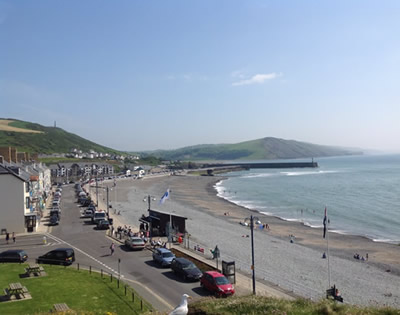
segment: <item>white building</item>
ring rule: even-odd
[[[0,166],[0,232],[3,233],[7,232],[10,233],[14,232],[19,233],[30,231],[31,232],[35,231],[38,223],[37,218],[37,213],[33,212],[31,206],[31,202],[29,178],[23,177],[20,173],[20,169],[16,167],[11,168],[1,165]]]

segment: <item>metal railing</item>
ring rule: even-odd
[[[81,272],[87,272],[96,276],[100,276],[103,280],[109,279],[108,285],[114,286],[118,289],[123,289],[124,294],[129,300],[133,304],[139,306],[141,311],[146,311],[153,312],[153,306],[146,301],[128,284],[124,281],[120,279],[120,277],[113,272],[108,271],[101,268],[99,269],[90,265],[85,265],[80,263],[76,263],[68,266],[65,265],[64,268],[75,269]],[[60,268],[60,266],[46,264],[44,268]]]

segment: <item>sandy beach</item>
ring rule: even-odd
[[[230,261],[235,260],[237,270],[250,274],[251,255],[249,233],[249,228],[238,224],[252,214],[258,217],[262,223],[268,223],[270,230],[255,230],[255,263],[256,277],[262,281],[276,284],[299,295],[316,300],[324,297],[324,293],[328,286],[328,259],[322,259],[322,253],[326,251],[326,241],[322,237],[322,230],[310,228],[296,222],[287,222],[275,217],[266,216],[231,203],[217,196],[213,185],[224,177],[178,176],[163,176],[140,180],[126,179],[118,179],[117,189],[110,192],[110,198],[113,208],[121,211],[119,221],[135,227],[139,225],[139,217],[147,212],[147,203],[142,200],[149,195],[154,197],[150,208],[182,215],[187,217],[187,230],[191,234],[190,241],[192,245],[198,244],[205,248],[214,248],[217,244],[221,251],[221,258]],[[400,307],[400,289],[399,285],[400,267],[400,246],[375,242],[363,237],[329,233],[331,285],[336,284],[346,302],[362,305],[387,305]],[[160,205],[159,200],[168,187],[171,191],[171,199]],[[368,253],[369,261],[356,260],[352,257],[356,252],[364,256]],[[294,243],[290,243],[288,235],[295,235]]]

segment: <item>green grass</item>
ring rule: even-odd
[[[326,146],[318,145],[290,140],[269,137],[260,139],[231,144],[198,145],[172,150],[159,150],[148,153],[167,160],[196,161],[213,160],[215,161],[222,160],[253,160],[276,159],[284,159],[305,158],[340,155],[356,154],[355,150],[349,150]]]
[[[15,282],[19,282],[24,286],[26,286],[32,297],[30,300],[0,303],[0,314],[46,314],[53,308],[53,304],[60,303],[65,303],[72,309],[82,314],[140,314],[149,310],[144,303],[142,312],[140,302],[137,295],[133,304],[132,299],[131,289],[129,288],[127,296],[124,295],[124,287],[121,282],[118,290],[116,278],[111,283],[109,275],[102,279],[99,273],[92,272],[91,274],[86,270],[77,270],[70,267],[65,268],[61,266],[42,265],[46,272],[47,276],[35,278],[20,278],[18,275],[24,273],[25,264],[0,264],[0,290],[6,289],[9,283]]]
[[[302,315],[317,315],[321,314],[326,315],[359,315],[363,314],[370,315],[380,315],[384,314],[389,315],[399,315],[400,311],[392,308],[374,308],[376,307],[363,308],[334,302],[326,300],[322,300],[317,303],[303,299],[298,299],[294,301],[289,301],[278,299],[256,296],[242,296],[240,297],[230,297],[226,299],[222,299],[208,298],[195,302],[189,304],[189,314],[202,314],[225,315],[245,314],[248,315],[269,314]]]
[[[106,152],[110,153],[121,154],[122,152],[100,145],[57,127],[46,127],[39,124],[24,121],[16,120],[8,125],[25,129],[34,130],[44,132],[39,134],[4,131],[0,131],[0,146],[9,146],[16,147],[18,152],[41,153],[49,154],[54,153],[69,153],[72,148],[76,148],[86,152],[92,149],[98,152]]]

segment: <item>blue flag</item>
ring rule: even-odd
[[[168,188],[167,190],[161,198],[159,204],[163,204],[165,201],[165,200],[169,199],[170,191]]]

